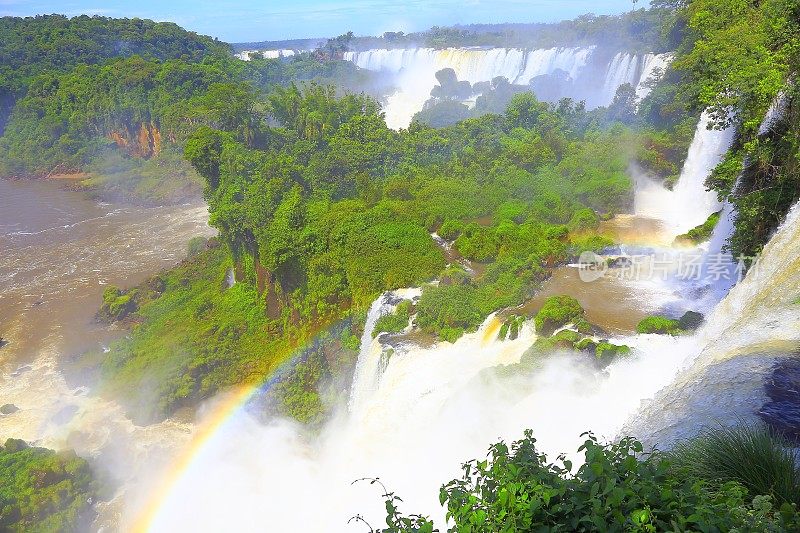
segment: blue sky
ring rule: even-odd
[[[136,17],[173,21],[186,28],[230,42],[271,40],[292,38],[333,36],[351,30],[360,35],[374,35],[389,31],[417,31],[436,25],[483,22],[552,22],[590,12],[597,14],[616,14],[631,9],[632,0],[353,0],[241,0],[221,1],[185,0],[0,0],[0,15],[26,16],[49,13],[60,13],[69,15],[94,14],[117,17]],[[637,8],[647,4],[649,0],[640,0]]]

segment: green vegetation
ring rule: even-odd
[[[681,328],[681,322],[678,320],[656,315],[657,316],[649,316],[640,321],[640,322],[637,326],[637,333],[644,334],[660,334],[679,335],[685,331]]]
[[[373,82],[371,76],[347,62],[326,60],[305,53],[286,61],[258,59],[246,63],[233,58],[226,44],[185,31],[173,24],[131,19],[49,16],[23,19],[7,17],[0,19],[0,31],[10,36],[0,44],[0,162],[0,177],[45,177],[56,174],[84,172],[90,175],[78,185],[112,199],[162,204],[180,202],[200,197],[203,181],[181,155],[187,135],[202,125],[236,133],[250,145],[257,141],[252,134],[264,117],[264,103],[255,104],[255,95],[295,82],[321,80],[346,88],[362,90]]]
[[[719,483],[704,478],[688,477],[671,462],[670,455],[656,452],[646,453],[641,443],[629,437],[604,446],[590,433],[578,451],[583,453],[584,461],[574,472],[572,462],[561,455],[552,463],[538,450],[531,432],[527,430],[525,438],[510,445],[501,442],[490,447],[488,459],[471,461],[463,465],[463,477],[447,482],[441,489],[440,500],[453,524],[451,531],[487,532],[514,531],[763,531],[789,532],[800,528],[800,514],[795,506],[772,499],[771,492],[761,493],[734,481]],[[400,498],[386,491],[387,527],[378,531],[389,533],[434,531],[434,524],[424,516],[402,514],[399,509]],[[749,449],[746,455],[748,461],[760,461]]]
[[[577,300],[569,296],[554,296],[548,298],[537,314],[534,319],[537,333],[541,336],[546,337],[550,336],[557,330],[570,324],[576,325],[585,322],[584,315],[584,310]]]
[[[525,321],[525,317],[516,315],[511,315],[502,325],[498,333],[498,340],[514,340],[518,338],[520,329]]]
[[[230,262],[228,252],[214,240],[207,241],[195,241],[193,256],[175,268],[152,278],[137,287],[124,292],[112,287],[106,290],[100,316],[107,320],[125,319],[132,328],[128,336],[112,344],[108,353],[89,353],[81,361],[83,368],[98,369],[108,378],[105,385],[131,409],[131,413],[140,422],[158,420],[185,406],[194,405],[225,389],[244,384],[254,384],[273,374],[292,358],[296,362],[277,374],[268,396],[275,399],[278,413],[309,423],[319,423],[326,412],[326,405],[317,386],[327,379],[343,382],[357,353],[359,338],[352,330],[347,307],[332,315],[317,315],[317,320],[300,322],[288,315],[286,324],[279,319],[270,319],[264,311],[269,305],[264,294],[259,295],[255,285],[244,282],[227,287],[226,280]],[[334,330],[329,330],[335,321],[343,319]],[[131,383],[147,385],[132,387]]]
[[[69,532],[86,531],[96,515],[91,503],[97,498],[98,490],[88,463],[73,453],[58,453],[44,448],[30,447],[23,441],[9,438],[4,446],[0,446],[0,530],[15,532],[31,531],[40,532],[54,531]]]
[[[689,106],[697,110],[709,106],[719,127],[734,122],[739,125],[737,142],[726,160],[709,179],[707,183],[737,207],[736,228],[729,247],[734,256],[753,257],[758,253],[800,194],[798,155],[799,141],[797,84],[789,81],[800,73],[800,4],[795,0],[770,0],[761,2],[693,0],[674,3],[676,26],[683,38],[673,68],[681,80],[673,92],[673,104],[665,103],[664,107]],[[785,107],[778,112],[770,132],[759,133],[759,128],[768,109],[781,93]],[[743,161],[749,162],[742,174]]]
[[[535,368],[540,358],[554,352],[575,352],[592,356],[592,361],[600,368],[604,368],[620,357],[628,356],[631,352],[630,347],[625,345],[616,345],[604,339],[598,340],[571,329],[564,329],[549,337],[539,337],[533,345],[522,356],[520,366],[523,369]]]
[[[273,118],[281,125],[265,131],[266,146],[250,149],[230,133],[201,128],[187,143],[186,154],[207,181],[212,223],[218,227],[246,281],[262,283],[259,290],[280,295],[274,312],[290,314],[293,307],[300,310],[300,320],[344,302],[362,309],[383,290],[418,284],[442,273],[442,255],[427,234],[448,218],[446,232],[450,238],[462,227],[454,246],[463,256],[489,264],[484,274],[468,283],[427,288],[419,304],[418,323],[422,328],[451,339],[476,327],[491,310],[521,303],[526,293],[545,277],[543,266],[565,261],[586,242],[572,240],[566,225],[580,209],[592,208],[606,213],[621,210],[629,203],[631,184],[625,173],[625,158],[613,149],[620,134],[634,141],[636,136],[622,128],[573,134],[567,124],[580,119],[580,109],[539,103],[529,94],[517,96],[504,116],[487,116],[437,131],[419,126],[399,133],[387,129],[373,101],[358,95],[335,99],[331,88],[315,86],[274,91],[269,100]],[[543,158],[530,158],[529,136],[542,139],[533,147],[554,155]],[[485,226],[470,222],[490,214],[493,224]],[[440,201],[444,196],[453,200],[446,205]]]
[[[800,505],[800,462],[791,443],[778,436],[765,427],[743,424],[737,426],[716,428],[705,431],[692,440],[679,443],[672,451],[670,456],[675,468],[688,478],[705,480],[720,486],[730,482],[740,483],[752,494],[770,495],[778,505],[786,503]]]
[[[711,237],[713,231],[720,219],[721,213],[717,212],[712,214],[704,223],[690,230],[685,234],[680,235],[676,237],[675,242],[677,244],[683,244],[696,245],[708,241]]]
[[[403,331],[408,326],[411,312],[412,302],[409,300],[403,300],[397,307],[393,313],[380,317],[375,326],[373,333],[373,338],[382,332],[395,333]]]
[[[212,224],[218,228],[223,247],[214,247],[132,292],[109,295],[107,307],[113,317],[127,295],[138,309],[131,317],[132,334],[86,364],[101,368],[112,389],[120,392],[144,419],[158,418],[236,384],[264,379],[321,330],[366,308],[382,291],[420,284],[440,276],[447,282],[426,287],[416,309],[418,327],[450,342],[477,327],[491,311],[520,304],[547,277],[547,269],[589,248],[608,245],[581,222],[579,235],[572,235],[567,223],[592,218],[587,211],[616,212],[629,205],[631,188],[625,155],[614,149],[622,142],[636,143],[636,134],[623,128],[575,130],[570,123],[584,124],[580,108],[540,103],[529,94],[516,96],[505,115],[490,115],[438,130],[418,126],[400,133],[388,130],[374,101],[363,95],[336,96],[333,87],[314,85],[302,87],[274,87],[264,102],[251,93],[235,91],[234,99],[246,98],[247,103],[226,111],[225,129],[199,128],[185,140],[185,156],[205,180]],[[428,235],[447,218],[451,227],[462,227],[454,247],[465,256],[486,263],[473,278],[455,267],[446,268],[442,251]],[[384,319],[379,327],[393,331],[408,321],[401,314]],[[232,264],[237,283],[227,290],[223,279]],[[316,408],[296,408],[303,420],[316,419]],[[254,121],[246,110],[263,109],[266,122]],[[301,380],[305,391],[312,370]],[[146,389],[148,398],[130,397]],[[486,226],[473,222],[479,219],[491,221]]]

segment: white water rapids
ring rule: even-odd
[[[281,419],[264,426],[242,410],[230,420],[189,467],[162,506],[153,524],[153,531],[195,530],[261,531],[266,525],[273,531],[365,531],[363,524],[348,524],[348,519],[360,513],[374,527],[382,525],[385,513],[378,488],[367,483],[351,484],[357,477],[376,477],[403,498],[402,511],[429,514],[444,528],[443,513],[437,501],[439,485],[459,475],[462,460],[483,457],[490,442],[520,438],[524,429],[532,428],[542,450],[550,454],[576,452],[582,431],[591,430],[607,440],[626,432],[639,435],[651,443],[663,443],[717,419],[752,415],[763,373],[773,359],[800,346],[800,211],[796,205],[765,251],[760,268],[754,270],[709,314],[707,324],[692,336],[635,335],[610,340],[633,347],[633,353],[599,373],[584,356],[564,353],[542,358],[536,370],[501,380],[491,368],[516,363],[536,338],[529,322],[515,341],[496,340],[501,322],[492,314],[477,331],[451,342],[422,348],[411,343],[392,346],[392,351],[371,334],[378,317],[394,308],[391,299],[415,297],[415,292],[382,295],[369,312],[350,402],[318,435],[308,435],[297,425]],[[686,215],[701,221],[718,206],[682,191],[695,190],[721,156],[730,135],[699,128],[680,181],[669,201],[699,202],[650,213],[675,231],[687,225]],[[745,383],[747,401],[735,402],[738,385]]]

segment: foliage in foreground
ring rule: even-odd
[[[73,453],[59,453],[43,448],[29,447],[25,442],[10,438],[0,449],[0,531],[55,531],[68,532],[85,530],[94,518],[91,502],[97,496],[97,487],[88,463]]]
[[[707,480],[720,484],[732,481],[740,483],[753,494],[768,494],[779,504],[788,503],[800,504],[800,461],[789,443],[763,426],[743,424],[732,428],[723,427],[704,432],[696,438],[679,444],[673,449],[671,456],[676,468],[688,477]]]
[[[591,433],[579,449],[586,459],[573,475],[571,462],[561,455],[551,464],[538,449],[531,432],[527,430],[525,438],[509,446],[502,442],[493,445],[486,460],[473,460],[463,465],[463,476],[444,485],[441,490],[440,501],[447,509],[447,517],[452,525],[448,531],[461,533],[535,531],[551,532],[560,531],[646,531],[793,531],[800,527],[800,517],[795,506],[783,503],[778,509],[771,496],[748,491],[746,487],[732,480],[719,484],[683,475],[664,453],[644,453],[642,444],[629,437],[608,445],[600,444]],[[404,515],[398,510],[399,497],[386,492],[387,527],[377,531],[388,533],[438,531],[430,519],[417,515]]]

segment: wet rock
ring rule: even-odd
[[[800,405],[791,402],[783,401],[781,402],[770,402],[766,404],[759,410],[758,414],[767,425],[794,443],[800,445]]]
[[[765,392],[772,401],[767,403],[758,411],[758,415],[762,418],[769,427],[796,443],[800,446],[800,359],[794,358],[779,362],[773,369],[764,386]]]
[[[19,411],[19,409],[16,405],[12,404],[5,404],[1,406],[0,407],[0,414],[5,415],[9,415]]]
[[[692,331],[697,329],[705,322],[705,318],[703,314],[693,311],[688,311],[682,315],[679,320],[679,325],[680,329],[688,331]]]
[[[609,259],[607,263],[610,268],[620,269],[621,268],[628,268],[632,267],[633,263],[632,258],[625,256]]]
[[[4,347],[9,342],[4,339],[4,338],[0,336],[0,348]]]
[[[794,358],[793,360],[783,361],[777,364],[774,368],[770,377],[765,384],[765,390],[767,394],[773,401],[780,402],[785,401],[794,403],[800,406],[800,360]]]

